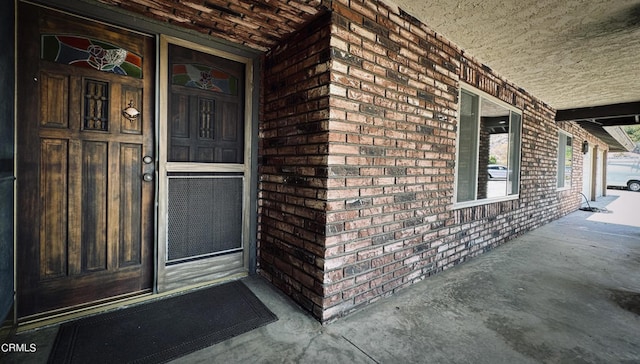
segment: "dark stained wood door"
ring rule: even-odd
[[[169,45],[170,75],[171,82],[169,111],[170,121],[168,131],[169,135],[168,162],[227,163],[239,164],[244,163],[244,118],[243,113],[244,101],[244,65],[234,61],[175,45]]]
[[[154,181],[144,181],[144,175],[154,176],[153,112],[154,44],[153,38],[26,4],[19,6],[18,39],[18,141],[17,190],[18,316],[23,317],[54,310],[80,306],[107,299],[151,290],[153,281],[153,231]],[[128,117],[122,111],[130,106],[141,112],[138,117]]]

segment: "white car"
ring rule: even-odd
[[[607,186],[609,187],[626,188],[631,191],[640,191],[640,160],[636,159],[609,159],[607,165]]]
[[[506,180],[508,175],[508,170],[506,166],[494,164],[489,164],[487,168],[489,179],[494,180]]]

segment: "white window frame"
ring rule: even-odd
[[[468,201],[458,202],[459,165],[458,160],[460,149],[460,125],[458,125],[456,137],[455,171],[454,184],[453,205],[453,209],[484,205],[496,202],[514,200],[519,199],[519,195],[521,183],[520,177],[522,166],[522,137],[524,122],[523,111],[514,106],[503,101],[485,92],[468,85],[462,85],[459,90],[458,105],[458,124],[461,120],[462,95],[463,91],[477,95],[479,97],[478,116],[481,114],[481,100],[486,99],[515,113],[520,116],[519,145],[517,149],[518,170],[513,172],[518,176],[518,193],[504,196],[494,197],[490,197],[482,199],[477,199],[477,189],[478,171],[476,171],[475,182],[476,180],[476,196],[474,200]],[[476,162],[479,155],[480,137],[479,131],[476,136]],[[509,139],[509,144],[512,142]]]
[[[558,191],[568,190],[572,188],[573,178],[573,161],[575,158],[575,148],[573,148],[573,143],[574,139],[573,135],[563,130],[558,130],[557,166],[556,181],[556,186]],[[565,185],[566,177],[565,179],[566,174],[564,173],[561,174],[561,171],[566,170],[567,161],[566,154],[567,138],[570,138],[572,147],[571,150],[571,168],[569,181],[568,185]]]

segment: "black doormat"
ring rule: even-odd
[[[212,345],[277,320],[276,316],[239,280],[228,283],[161,300],[78,320],[61,325],[49,358],[49,363],[91,363],[162,363]]]

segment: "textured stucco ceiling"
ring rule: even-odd
[[[507,0],[383,0],[397,6],[417,18],[510,81],[516,84],[556,109],[576,108],[636,101],[640,101],[640,0],[543,0],[537,1]]]
[[[640,0],[541,0],[537,1],[517,0],[379,0],[391,6],[397,6],[417,18],[499,74],[553,107],[560,110],[640,101]],[[243,44],[258,50],[268,50],[289,34],[302,26],[330,6],[329,0],[93,0],[234,42]]]

